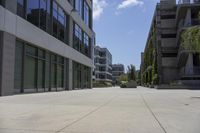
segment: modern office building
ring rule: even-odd
[[[161,0],[157,5],[155,11],[152,22],[147,41],[143,57],[141,66],[142,74],[142,83],[147,84],[156,84],[160,87],[168,85],[178,84],[187,87],[200,87],[200,60],[199,55],[200,51],[194,49],[190,50],[183,47],[182,43],[184,38],[182,36],[185,31],[192,27],[200,25],[199,15],[200,15],[200,0],[179,0],[177,5],[175,0]]]
[[[108,49],[106,48],[102,48],[98,46],[95,46],[94,52],[94,56],[95,70],[95,81],[98,82],[112,82],[112,56]]]
[[[123,64],[113,64],[112,67],[112,72],[113,82],[116,83],[118,78],[123,74],[125,73],[125,69]]]
[[[92,0],[0,0],[0,96],[11,95],[20,93],[35,92],[42,92],[51,91],[68,90],[88,88],[91,88],[91,81],[93,62],[93,43],[94,33],[92,27]]]

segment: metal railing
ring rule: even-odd
[[[181,76],[200,76],[200,65],[199,67],[193,66],[195,67],[182,67],[180,72]]]
[[[179,4],[189,4],[200,3],[200,0],[179,0],[178,3]]]
[[[198,25],[200,25],[200,20],[197,18],[193,18],[195,19],[191,19],[191,21],[186,21],[183,19],[180,20],[178,24],[178,29],[181,29],[183,27],[188,27]]]

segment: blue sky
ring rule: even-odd
[[[97,44],[103,47],[107,47],[113,55],[113,63],[121,63],[126,66],[130,64],[134,64],[138,70],[140,64],[140,60],[141,53],[144,49],[152,18],[156,3],[160,0],[94,0],[94,30],[96,33],[96,44]]]

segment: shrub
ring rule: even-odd
[[[137,84],[136,81],[130,80],[132,81],[127,82],[123,81],[122,83],[121,81],[120,87],[123,88],[137,88]]]
[[[112,87],[112,84],[108,82],[93,82],[93,87],[100,88],[108,87]]]
[[[127,88],[127,83],[129,82],[125,81],[121,81],[120,87],[123,88]]]
[[[130,80],[127,84],[127,88],[137,88],[137,84],[136,81],[131,80],[131,82]]]

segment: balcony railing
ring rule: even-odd
[[[178,24],[178,29],[180,29],[184,27],[189,27],[197,25],[200,25],[200,20],[196,18],[194,19],[190,19],[192,20],[187,22],[185,21],[183,20],[185,19],[181,19]]]
[[[187,77],[187,76],[191,77],[192,76],[200,76],[200,67],[190,67],[192,68],[188,67],[185,67],[181,68],[181,73],[180,71],[181,76]]]
[[[178,3],[179,4],[189,4],[200,3],[200,0],[179,0]]]

